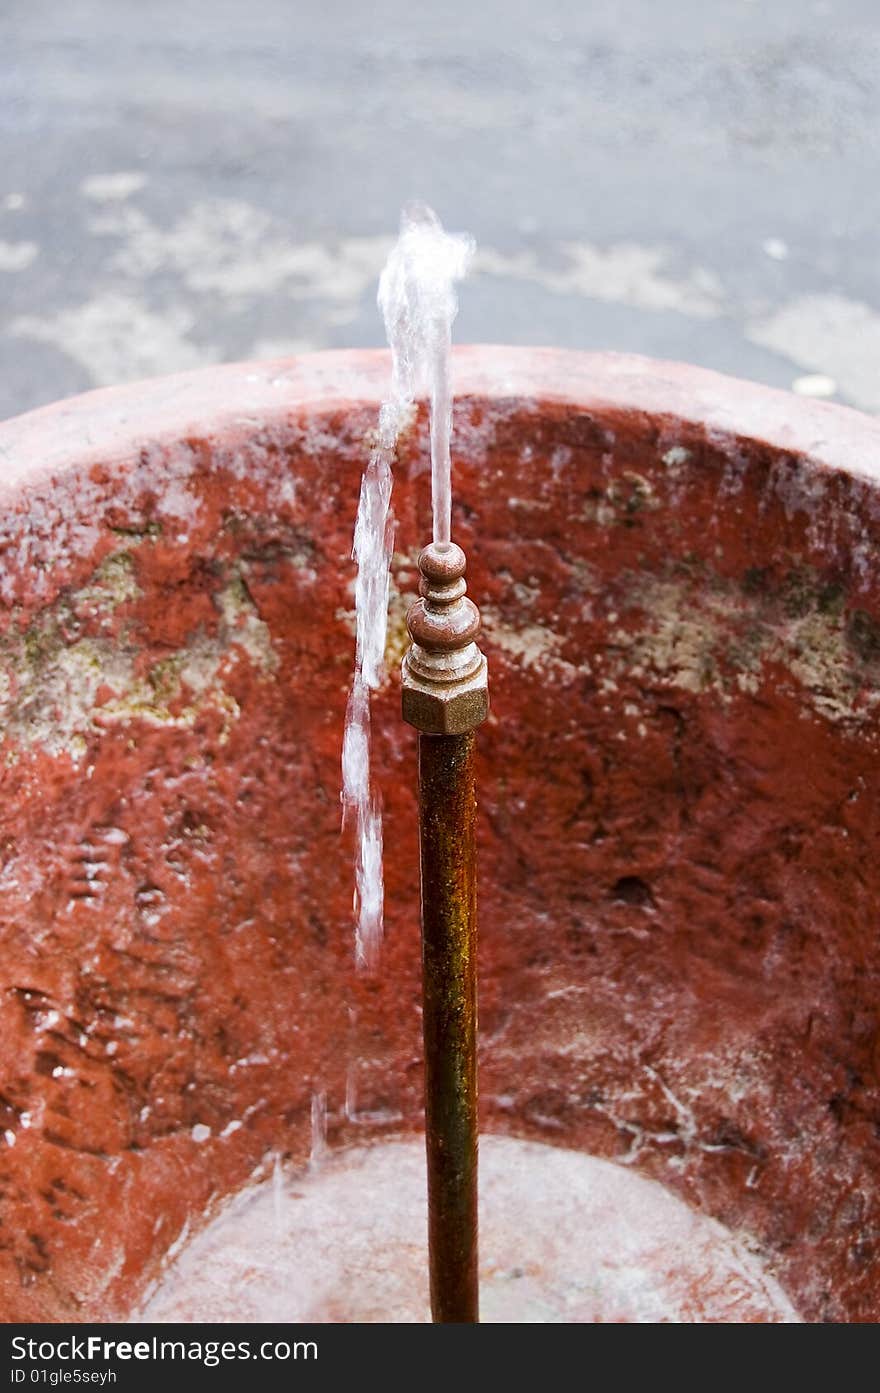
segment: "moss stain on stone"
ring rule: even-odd
[[[89,738],[109,723],[141,720],[153,724],[191,727],[207,708],[223,713],[222,744],[240,713],[236,701],[224,687],[220,670],[223,663],[238,662],[241,650],[258,670],[267,675],[278,669],[278,660],[267,625],[260,617],[240,566],[235,566],[215,598],[219,619],[215,635],[198,632],[181,649],[152,664],[144,676],[136,672],[138,653],[125,630],[119,635],[104,634],[118,606],[140,597],[132,554],[124,549],[107,556],[82,588],[64,594],[24,631],[11,630],[0,642],[0,716],[7,745],[6,762],[15,761],[23,750],[39,747],[54,755],[66,754],[76,761],[85,756]],[[99,689],[108,687],[115,695],[98,704]],[[87,622],[99,632],[82,634]]]
[[[726,701],[737,691],[755,694],[762,684],[764,667],[769,663],[789,670],[815,711],[832,720],[865,721],[880,702],[880,625],[862,610],[846,613],[843,589],[803,567],[793,569],[775,583],[769,569],[747,571],[741,584],[718,576],[711,585],[690,585],[679,578],[633,576],[623,610],[647,617],[637,628],[617,627],[612,634],[613,651],[617,654],[615,675],[622,679],[634,668],[653,671],[671,686],[698,693],[712,689]]]

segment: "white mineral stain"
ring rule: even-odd
[[[481,1314],[486,1322],[798,1322],[798,1316],[778,1283],[736,1234],[690,1208],[660,1184],[605,1160],[537,1143],[487,1135],[480,1142],[481,1229],[480,1236]],[[325,1156],[321,1169],[307,1174],[277,1171],[269,1182],[241,1193],[181,1252],[181,1240],[157,1288],[134,1319],[140,1321],[424,1322],[428,1316],[423,1140],[394,1141]],[[669,1091],[668,1102],[681,1127],[689,1125],[689,1105]]]
[[[684,447],[676,445],[671,447],[663,454],[662,459],[663,463],[670,469],[676,469],[687,463],[691,457],[691,451]]]
[[[156,511],[165,516],[170,516],[187,523],[193,523],[201,510],[201,503],[180,479],[170,478],[159,493],[156,502]]]

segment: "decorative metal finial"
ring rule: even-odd
[[[472,731],[486,719],[489,709],[487,661],[475,641],[482,627],[478,608],[466,595],[466,558],[462,549],[454,543],[432,544],[424,548],[419,557],[421,599],[408,610],[407,626],[412,642],[402,664],[402,717],[424,734],[453,735]]]

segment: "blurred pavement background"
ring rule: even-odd
[[[88,388],[220,361],[383,342],[374,286],[403,201],[416,196],[432,203],[449,229],[472,231],[481,249],[475,273],[462,292],[456,339],[634,350],[681,359],[880,412],[880,178],[880,14],[875,0],[590,0],[445,0],[445,4],[324,0],[5,0],[0,13],[0,417]]]

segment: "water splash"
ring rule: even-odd
[[[284,1181],[281,1151],[275,1151],[272,1175],[272,1193],[274,1222],[276,1233],[280,1233],[284,1209]]]
[[[447,234],[431,209],[418,203],[404,210],[398,242],[392,251],[380,279],[379,299],[393,356],[392,398],[402,398],[408,404],[423,392],[430,395],[433,526],[433,541],[447,544],[451,539],[451,470],[450,441],[452,410],[450,375],[451,328],[458,309],[455,282],[465,276],[476,247],[470,236]]]
[[[415,397],[426,393],[430,396],[433,518],[434,541],[451,541],[451,492],[450,441],[452,401],[449,366],[452,322],[458,309],[454,283],[464,275],[475,249],[471,237],[446,233],[434,212],[424,204],[413,204],[403,211],[398,239],[380,277],[378,299],[392,356],[391,393],[380,409],[377,436],[362,481],[353,547],[357,570],[355,590],[356,630],[355,674],[346,712],[342,759],[343,823],[351,811],[358,822],[355,872],[356,956],[357,966],[371,968],[377,965],[383,931],[382,817],[380,804],[372,789],[370,770],[370,693],[383,682],[393,522],[391,510],[392,472],[399,434],[410,421]]]
[[[326,1091],[314,1092],[311,1101],[311,1144],[309,1162],[310,1170],[315,1171],[319,1169],[327,1155],[327,1106]]]

